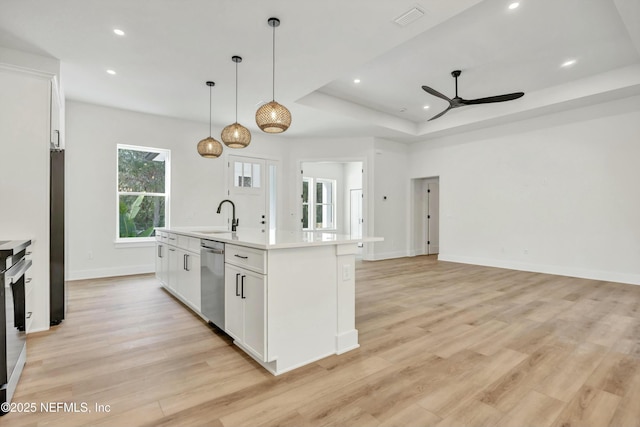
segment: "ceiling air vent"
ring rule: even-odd
[[[394,18],[394,22],[403,27],[415,21],[421,17],[425,14],[424,10],[418,7],[413,7],[413,8],[404,13],[395,19]]]

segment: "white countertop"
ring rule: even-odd
[[[237,232],[231,232],[225,229],[204,226],[202,227],[185,227],[157,228],[156,231],[174,233],[188,236],[261,249],[279,249],[326,245],[333,245],[366,242],[374,242],[385,240],[379,237],[366,237],[354,240],[350,236],[327,232],[277,230],[269,232],[263,232],[258,229],[247,229],[239,228]]]

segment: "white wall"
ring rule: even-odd
[[[409,241],[410,223],[409,219],[410,183],[408,168],[409,162],[408,145],[383,139],[376,139],[374,146],[373,186],[374,190],[372,211],[373,219],[370,214],[369,222],[373,221],[373,235],[384,238],[383,242],[376,243],[373,259],[383,259],[401,257],[409,255]]]
[[[67,265],[67,279],[74,279],[150,272],[154,270],[154,248],[148,245],[141,247],[116,247],[116,175],[117,143],[171,149],[171,226],[225,226],[224,216],[215,213],[216,205],[225,197],[225,159],[203,159],[196,151],[197,142],[208,135],[208,125],[72,101],[67,101],[66,127],[68,260]],[[251,145],[242,151],[234,150],[232,154],[274,158],[286,164],[287,154],[283,139],[267,135],[254,134]],[[224,156],[232,151],[225,147]]]
[[[640,96],[620,100],[460,135],[438,139],[414,145],[410,148],[412,178],[440,176],[440,259],[477,264],[640,284],[640,139]]]
[[[12,67],[19,67],[23,70],[28,72],[31,71],[38,74],[42,73],[46,73],[52,76],[60,76],[60,62],[56,58],[41,56],[0,46],[0,64],[8,64]]]

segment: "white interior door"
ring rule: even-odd
[[[439,183],[435,182],[432,182],[427,184],[425,199],[426,201],[426,227],[427,232],[426,251],[427,254],[439,254]]]
[[[268,226],[268,214],[267,193],[269,182],[266,171],[266,163],[264,159],[237,156],[230,156],[228,158],[228,198],[236,205],[236,215],[239,229],[246,228],[266,230]],[[230,224],[231,214],[231,206],[225,204],[226,210]]]

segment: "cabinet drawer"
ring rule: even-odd
[[[253,271],[264,274],[267,274],[266,260],[266,251],[234,245],[226,244],[225,247],[225,262],[231,264],[246,268]]]
[[[177,237],[175,234],[169,233],[165,233],[165,237],[164,235],[163,240],[164,241],[171,245],[177,245]]]
[[[200,240],[201,239],[182,235],[177,235],[177,246],[182,249],[194,252],[200,252]]]

